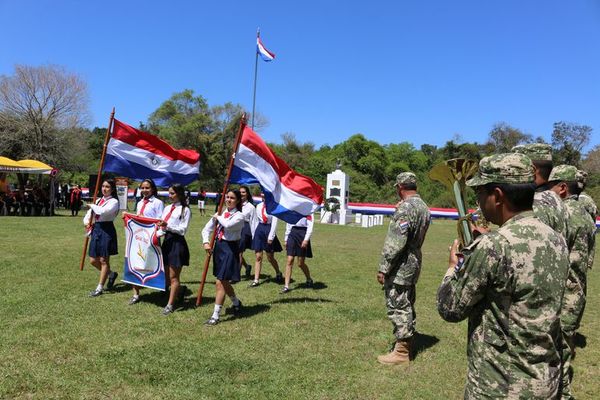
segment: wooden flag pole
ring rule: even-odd
[[[223,188],[218,208],[217,214],[221,214],[225,196],[227,192],[230,178],[234,162],[242,137],[243,131],[246,126],[247,125],[245,112],[241,117],[239,129],[235,138],[232,156],[230,160],[226,178],[224,182]],[[214,248],[217,228],[216,223],[213,232],[211,236],[210,245],[211,250],[207,253],[204,264],[202,276],[196,301],[196,306],[200,306],[202,303],[202,296],[208,269]]]
[[[111,134],[112,127],[114,120],[115,109],[114,106],[110,115],[109,123],[107,128],[102,152],[101,159],[98,171],[95,188],[93,196],[92,203],[95,204],[97,197],[98,190],[101,183],[101,176],[103,168],[107,147],[108,142]],[[85,259],[87,251],[89,241],[89,237],[87,234],[85,238],[80,264],[80,271],[82,271],[85,263]],[[94,215],[92,210],[90,224],[94,224]]]

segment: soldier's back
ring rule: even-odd
[[[530,211],[513,217],[495,232],[481,240],[479,257],[488,260],[488,288],[481,305],[481,314],[472,315],[469,320],[469,364],[468,381],[465,398],[499,397],[539,399],[557,398],[561,374],[561,363],[559,349],[555,347],[560,337],[559,316],[568,267],[568,255],[564,238],[538,219]]]
[[[536,191],[533,203],[533,210],[536,217],[541,221],[563,236],[563,238],[567,239],[567,227],[566,218],[567,212],[563,202],[557,194],[551,190]]]

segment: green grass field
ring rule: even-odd
[[[132,291],[121,282],[113,292],[93,299],[86,296],[97,284],[98,272],[87,264],[82,273],[78,268],[84,238],[81,217],[0,217],[0,398],[25,399],[73,398],[80,399],[461,399],[466,375],[466,323],[448,324],[437,315],[435,293],[447,266],[447,249],[456,232],[454,221],[434,221],[424,246],[424,264],[417,290],[417,318],[416,358],[408,368],[380,366],[375,357],[387,351],[392,340],[391,326],[386,317],[382,290],[376,281],[377,264],[387,226],[370,228],[316,225],[313,240],[315,258],[307,261],[317,285],[314,290],[298,287],[304,281],[302,273],[295,267],[291,293],[279,295],[281,286],[271,281],[250,289],[246,280],[234,286],[246,309],[241,318],[224,317],[216,327],[202,326],[213,310],[214,280],[209,272],[203,307],[194,307],[204,256],[200,243],[200,231],[207,219],[195,211],[187,237],[194,265],[183,269],[182,282],[189,287],[184,304],[170,317],[160,315],[166,301],[159,292],[143,289],[141,304],[127,306]],[[600,280],[597,268],[590,272],[586,314],[580,331],[588,345],[579,350],[575,363],[574,393],[580,399],[597,399],[600,392]],[[122,274],[123,230],[118,227],[121,254],[112,258],[113,268]],[[274,275],[269,263],[263,266],[264,275]],[[247,251],[246,260],[254,256]]]

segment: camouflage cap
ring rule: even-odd
[[[586,171],[582,170],[578,170],[577,177],[577,182],[581,184],[583,186],[585,186],[587,182],[588,174]]]
[[[479,164],[479,168],[475,176],[465,183],[469,186],[481,186],[490,183],[506,183],[510,184],[533,183],[535,175],[535,170],[530,158],[524,154],[514,153],[506,153],[489,156],[482,159]]]
[[[552,149],[551,145],[544,143],[531,143],[533,144],[518,145],[513,147],[511,150],[513,152],[527,155],[532,161],[552,161]]]
[[[415,186],[417,181],[415,173],[410,172],[403,172],[399,174],[398,173],[394,186],[411,184],[415,184]]]
[[[550,182],[554,181],[573,182],[577,181],[578,171],[576,167],[568,165],[559,165],[553,168],[548,179]]]

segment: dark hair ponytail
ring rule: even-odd
[[[105,182],[109,184],[111,188],[110,196],[118,200],[118,197],[116,188],[116,184],[114,179],[106,179],[102,182]]]
[[[150,178],[146,178],[148,179],[144,179],[140,184],[146,182],[150,185],[151,189],[151,196],[157,196],[157,188],[155,182]]]
[[[189,208],[186,197],[185,192],[185,187],[179,184],[174,184],[169,187],[176,193],[176,194],[179,201],[182,207],[181,213],[179,218],[182,219],[184,214],[184,210],[186,207]]]
[[[230,189],[227,193],[231,192],[232,193],[235,195],[236,199],[236,209],[241,212],[242,210],[242,196],[240,190],[237,189],[235,190]]]

